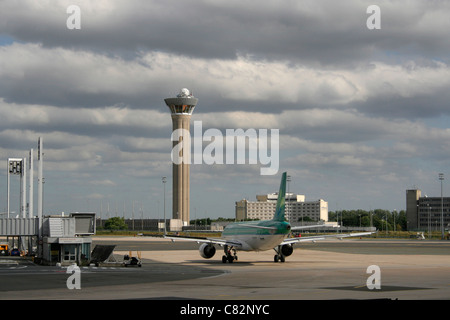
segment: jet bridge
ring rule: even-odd
[[[0,218],[0,236],[4,236],[8,237],[13,236],[34,236],[38,234],[38,219],[33,217],[34,218]]]
[[[68,216],[61,215],[47,216],[43,218],[41,225],[38,217],[24,218],[0,218],[0,236],[7,237],[7,241],[14,240],[17,236],[19,245],[18,249],[24,254],[35,255],[35,261],[45,264],[54,264],[59,263],[63,264],[82,263],[90,260],[92,239],[90,236],[95,234],[95,213],[73,213]]]

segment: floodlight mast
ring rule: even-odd
[[[26,198],[27,188],[27,179],[26,181],[27,175],[27,171],[26,158],[23,158],[22,161],[21,183],[21,189],[22,187],[21,194],[21,207],[22,217],[26,219],[27,202]]]
[[[166,190],[165,185],[167,181],[167,179],[165,175],[163,178],[162,176],[162,181],[164,188],[164,235],[168,234],[167,233],[166,224]]]
[[[7,167],[7,218],[10,218],[10,169],[10,161],[8,158]]]
[[[20,191],[20,202],[19,209],[23,212],[24,207],[23,203],[26,202],[24,195],[24,191],[23,187],[26,182],[24,182],[24,174],[23,176],[24,169],[24,165],[25,159],[21,158],[8,158],[7,167],[7,218],[10,218],[10,175],[20,175],[20,182],[21,186]]]
[[[439,173],[439,178],[441,185],[441,219],[441,239],[444,239],[444,230],[443,213],[443,185],[444,175],[443,173]]]
[[[41,241],[42,235],[43,213],[43,139],[39,136],[38,143],[38,196],[38,210],[39,232],[39,238]]]
[[[28,206],[29,218],[32,218],[33,216],[33,201],[34,197],[33,190],[33,177],[34,173],[33,168],[33,161],[34,151],[32,148],[29,153],[29,204]]]

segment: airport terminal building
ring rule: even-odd
[[[321,221],[328,222],[328,203],[322,199],[319,199],[315,201],[305,201],[305,195],[298,195],[291,193],[286,193],[285,201],[286,205],[285,213],[287,221],[291,223],[301,222],[303,220],[314,221],[318,222]],[[278,193],[271,193],[273,194],[259,195],[256,196],[257,201],[251,201],[244,199],[236,202],[235,210],[236,220],[239,221],[250,219],[263,220],[267,220],[272,219],[276,208]]]
[[[437,231],[441,230],[441,217],[443,211],[443,223],[444,229],[448,229],[450,224],[450,197],[422,197],[421,190],[417,189],[406,190],[406,212],[408,224],[408,230],[424,230]]]

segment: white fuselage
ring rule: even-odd
[[[279,245],[288,235],[290,231],[290,225],[286,222],[276,222],[268,220],[270,221],[247,222],[241,223],[234,223],[227,226],[222,234],[223,238],[232,242],[240,243],[240,247],[239,250],[248,251],[263,251],[272,249]]]
[[[240,242],[242,246],[239,250],[246,251],[263,251],[270,250],[274,248],[280,244],[287,236],[278,234],[279,235],[251,235],[229,236],[223,237],[227,240]]]

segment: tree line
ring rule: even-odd
[[[358,209],[360,210],[350,210],[330,211],[328,214],[328,221],[337,221],[341,226],[362,227],[368,227],[372,226],[379,230],[398,231],[402,231],[407,230],[407,224],[406,213],[404,210],[400,211],[392,211],[379,209],[368,211]],[[127,226],[123,218],[117,217],[112,217],[105,222],[104,229],[109,230],[126,230]],[[204,226],[211,225],[212,222],[223,221],[234,222],[235,218],[217,218],[219,219],[204,218],[204,219],[190,220],[191,225]]]
[[[359,209],[357,210],[350,210],[330,211],[328,215],[328,221],[336,221],[345,226],[360,227],[368,227],[372,226],[377,228],[377,230],[382,230],[399,231],[407,230],[407,225],[406,212],[403,210],[399,211],[392,211],[379,209],[368,211]]]

